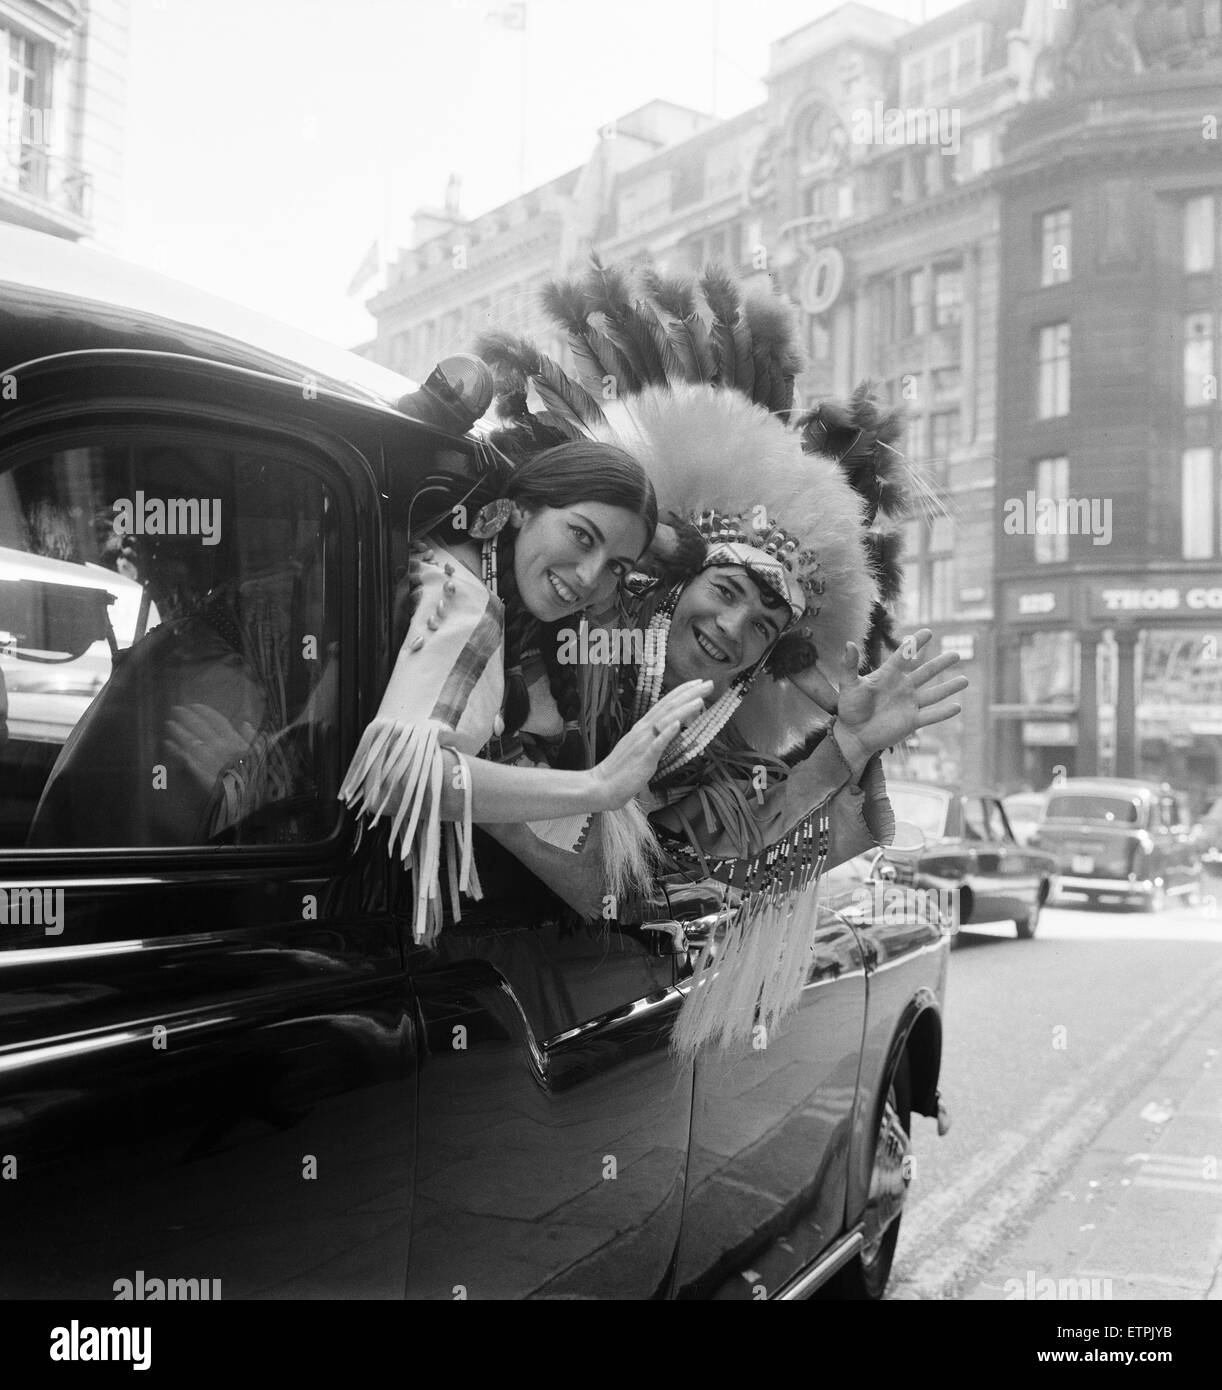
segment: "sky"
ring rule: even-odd
[[[500,0],[132,0],[123,231],[123,256],[347,346],[373,338],[376,326],[359,298],[347,298],[348,285],[375,238],[406,246],[415,207],[442,204],[449,175],[461,177],[461,212],[475,216],[586,161],[603,124],[657,97],[729,117],[763,101],[768,43],[837,8],[822,0],[527,0],[524,31],[499,23]],[[873,7],[915,22],[953,7],[953,0],[877,0]]]

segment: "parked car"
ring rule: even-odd
[[[1203,868],[1207,871],[1216,874],[1222,873],[1222,797],[1214,800],[1197,822],[1197,843],[1200,851]]]
[[[1011,794],[1001,798],[1008,822],[1016,840],[1022,845],[1028,845],[1032,835],[1042,819],[1046,798],[1046,792],[1037,792],[1031,793],[1022,792]]]
[[[1196,894],[1202,875],[1199,841],[1188,813],[1187,798],[1166,785],[1134,779],[1096,778],[1068,778],[1049,789],[1044,820],[1031,842],[1057,855],[1059,890],[1092,901],[1139,905],[1151,911],[1161,911],[1170,896]]]
[[[651,921],[577,924],[515,860],[480,859],[486,897],[425,949],[410,937],[412,887],[380,828],[358,825],[336,800],[340,776],[390,677],[396,579],[406,573],[413,501],[431,470],[477,466],[475,437],[431,407],[439,400],[399,375],[63,241],[0,226],[0,554],[9,737],[0,754],[0,1156],[21,1178],[0,1183],[0,1298],[110,1298],[124,1280],[206,1281],[224,1297],[797,1298],[817,1289],[878,1298],[889,1276],[908,1180],[911,1115],[947,1118],[938,1093],[948,943],[936,918],[914,897],[894,919],[868,920],[829,882],[803,1004],[768,1043],[677,1062],[667,1046],[701,943],[720,930],[719,895],[706,884],[664,884]],[[258,729],[266,795],[239,815],[227,790]],[[98,659],[68,697],[47,675]]]
[[[1014,835],[999,797],[995,793],[941,787],[931,783],[892,781],[888,790],[897,820],[917,826],[925,842],[920,849],[888,848],[885,858],[896,868],[896,882],[935,894],[959,927],[1002,920],[1014,921],[1019,939],[1035,936],[1042,908],[1052,889],[1056,863],[1050,854],[1021,845]]]

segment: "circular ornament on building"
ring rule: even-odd
[[[835,247],[824,247],[808,260],[800,273],[798,285],[798,299],[803,311],[813,315],[819,315],[827,311],[836,301],[843,286],[845,266],[842,254]]]

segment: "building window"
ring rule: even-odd
[[[960,411],[956,410],[935,412],[929,416],[929,464],[936,472],[944,476],[951,454],[958,448],[960,435]]]
[[[980,26],[962,33],[955,38],[902,61],[902,101],[909,105],[922,105],[935,102],[955,92],[963,91],[975,85],[981,78],[982,33]]]
[[[831,360],[831,335],[823,316],[810,316],[809,350],[812,363],[825,363]]]
[[[931,373],[933,395],[936,400],[942,400],[950,396],[956,395],[961,389],[961,369],[957,366],[933,369]]]
[[[961,322],[963,303],[963,280],[961,264],[956,263],[934,266],[934,327],[938,328],[956,325]]]
[[[0,186],[17,187],[26,192],[42,194],[46,191],[47,159],[53,136],[50,85],[50,47],[0,27]]]
[[[930,606],[929,619],[938,620],[952,618],[954,610],[953,587],[954,565],[953,557],[943,556],[932,559],[930,566]]]
[[[912,414],[906,421],[904,452],[909,458],[919,465],[925,464],[928,450],[927,439],[927,418],[920,414]]]
[[[807,190],[805,197],[806,216],[827,218],[828,222],[834,220],[836,189],[834,185],[825,181],[817,184]]]
[[[980,80],[981,55],[980,31],[973,31],[961,35],[956,43],[955,62],[955,90],[962,91],[974,85]]]
[[[1185,317],[1183,361],[1184,371],[1184,403],[1190,407],[1204,405],[1216,400],[1218,395],[1215,371],[1215,340],[1213,315],[1207,313],[1193,313]]]
[[[890,276],[875,281],[875,321],[876,341],[880,344],[889,344],[893,339],[895,332],[895,282]]]
[[[1067,208],[1062,208],[1044,214],[1041,219],[1041,287],[1069,281],[1071,272],[1070,267],[1072,232],[1071,210]]]
[[[1186,274],[1211,272],[1215,264],[1215,231],[1217,224],[1215,199],[1211,194],[1188,199],[1183,205],[1183,267]]]
[[[1038,358],[1038,390],[1037,415],[1041,420],[1068,415],[1070,394],[1070,326],[1067,322],[1042,327],[1039,335]]]
[[[1038,460],[1035,469],[1035,489],[1037,501],[1042,498],[1063,499],[1068,497],[1069,482],[1067,457],[1059,456]],[[1038,534],[1034,535],[1034,558],[1037,563],[1054,563],[1064,561],[1068,558],[1068,534]]]
[[[926,277],[924,269],[907,272],[902,278],[902,311],[901,336],[905,338],[925,335],[928,330],[928,307],[926,291]]]
[[[1182,559],[1203,559],[1215,555],[1215,512],[1219,501],[1213,450],[1207,447],[1189,449],[1183,452],[1181,475]]]
[[[672,172],[670,207],[672,211],[689,206],[702,200],[704,196],[705,170],[703,158],[690,158],[680,162]]]

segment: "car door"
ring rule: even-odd
[[[866,1014],[866,960],[856,932],[839,914],[822,905],[810,972],[800,1005],[773,1036],[756,1035],[740,1047],[705,1049],[696,1062],[690,1159],[676,1295],[683,1298],[756,1299],[773,1296],[837,1237],[843,1226],[854,1110]]]
[[[0,572],[10,712],[0,791],[0,1217],[6,1236],[2,1297],[401,1297],[404,1288],[413,1168],[416,1029],[396,922],[389,906],[385,862],[337,812],[337,781],[386,647],[377,615],[387,610],[377,434],[368,428],[367,457],[345,442],[356,412],[316,398],[304,412],[300,385],[142,354],[72,357],[17,372],[18,400],[0,416],[0,542],[30,573]]]
[[[1019,918],[1024,917],[1037,902],[1044,873],[1041,860],[1018,843],[1012,832],[1002,804],[998,798],[987,796],[981,798],[986,828],[992,843],[998,847],[1000,854],[999,868],[1001,905],[1007,908],[1000,916]]]
[[[967,882],[973,897],[972,920],[977,921],[991,921],[1014,916],[1013,905],[1008,886],[1007,860],[1009,851],[1006,842],[996,836],[996,822],[991,824],[986,798],[978,795],[961,797],[964,837],[971,859]]]
[[[447,924],[433,949],[409,948],[407,965],[419,1006],[420,1037],[418,1149],[408,1294],[412,1299],[663,1298],[673,1290],[691,1117],[692,1066],[677,1063],[669,1051],[670,1032],[682,1001],[670,936],[612,919],[583,924],[508,852],[476,830],[476,862],[485,897],[462,905],[461,920]],[[401,473],[391,456],[392,558],[405,566],[413,506],[412,470]],[[395,866],[391,890],[406,942],[410,942],[410,884]]]
[[[1160,795],[1161,817],[1166,829],[1168,860],[1168,887],[1181,889],[1195,881],[1197,874],[1195,868],[1196,853],[1192,835],[1191,819],[1181,798],[1171,792]]]
[[[416,950],[409,963],[421,1013],[418,1158],[408,1296],[425,1299],[666,1297],[672,1288],[688,1153],[693,1068],[675,1061],[667,1048],[681,999],[668,937],[611,921],[582,924],[532,876],[482,836],[475,852],[486,899],[463,906],[462,921],[445,926],[434,950]]]

